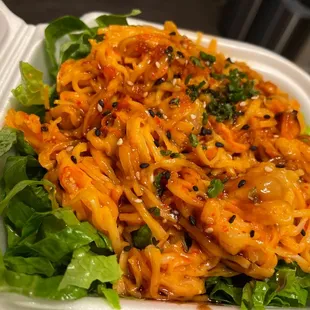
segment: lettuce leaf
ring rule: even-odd
[[[97,18],[96,17],[96,21],[100,28],[101,27],[106,27],[110,25],[128,25],[126,17],[133,17],[138,15],[141,14],[141,10],[137,9],[133,9],[130,13],[122,15],[102,15]]]
[[[77,286],[82,288],[89,289],[91,285],[94,281],[98,280],[102,283],[110,282],[114,282],[120,278],[122,273],[120,268],[118,264],[116,255],[107,256],[97,255],[89,250],[89,246],[88,248],[84,248],[74,251],[72,260],[71,261],[60,284],[59,289],[62,289],[68,286],[73,285]]]
[[[117,293],[114,289],[108,288],[107,288],[105,284],[99,284],[97,288],[98,295],[101,296],[103,295],[107,300],[107,301],[109,304],[113,309],[120,310],[121,308],[118,294]]]
[[[43,73],[36,69],[28,63],[20,61],[20,70],[22,78],[22,83],[16,88],[11,91],[15,97],[21,104],[25,106],[40,105],[44,105],[45,102],[48,96],[48,86],[43,83]]]

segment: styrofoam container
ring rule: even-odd
[[[44,73],[45,80],[48,84],[48,71],[46,65],[43,42],[45,25],[41,24],[36,26],[26,24],[23,20],[12,13],[0,0],[0,129],[3,125],[5,116],[9,108],[13,107],[16,103],[11,94],[11,89],[16,87],[20,83],[19,61],[22,60],[30,63]],[[301,105],[306,121],[310,124],[310,76],[296,65],[282,57],[265,49],[249,44],[216,37],[218,44],[218,50],[235,60],[245,61],[251,67],[262,74],[266,80],[270,80],[276,83],[281,89],[290,94],[291,97],[297,99]],[[34,299],[11,293],[1,293],[0,298],[0,310],[24,310],[28,309],[55,310],[99,310],[110,309],[104,299],[87,297],[80,300],[64,302]],[[190,310],[199,309],[199,305],[192,303],[174,303],[128,299],[121,299],[121,305],[123,310],[140,309],[156,310],[161,309],[179,309]],[[82,16],[82,20],[89,25],[104,12],[92,12]],[[0,247],[3,252],[6,246],[6,239],[3,225],[0,221]],[[128,24],[147,24],[162,27],[161,25],[135,19],[129,17]],[[196,32],[181,29],[181,33],[194,40],[196,39]],[[227,306],[208,305],[210,309],[219,310],[227,309]],[[214,36],[204,35],[202,44],[208,44]],[[237,309],[235,306],[228,309]]]

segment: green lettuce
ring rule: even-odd
[[[20,70],[22,78],[22,83],[16,88],[11,91],[15,97],[21,104],[25,106],[40,105],[44,105],[46,93],[49,87],[43,83],[43,73],[36,69],[28,63],[20,61]]]

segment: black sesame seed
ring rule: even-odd
[[[112,105],[113,108],[116,108],[118,104],[118,102],[113,102]]]
[[[189,221],[192,226],[196,226],[196,220],[194,216],[189,216]]]
[[[219,148],[224,147],[224,144],[220,142],[216,142],[215,145],[215,146]]]
[[[109,110],[107,110],[103,112],[102,115],[104,117],[110,114],[112,112]]]
[[[155,85],[157,86],[163,83],[164,81],[165,83],[165,79],[164,78],[160,78],[156,80],[154,84]]]
[[[270,119],[272,117],[270,115],[266,114],[265,116],[264,114],[264,119]]]
[[[73,161],[76,165],[77,161],[76,157],[72,155],[71,157],[72,163]]]
[[[128,246],[124,247],[124,251],[126,252],[130,251],[131,247],[129,244]]]
[[[149,164],[147,163],[141,163],[140,166],[141,170],[142,169],[149,167]]]
[[[102,99],[101,98],[98,102],[98,104],[102,107],[104,107],[104,100]]]
[[[171,176],[171,175],[170,171],[166,171],[164,174],[164,175],[167,181],[168,180],[169,180]]]
[[[47,132],[48,131],[48,127],[44,126],[42,126],[41,129],[42,132]]]
[[[250,237],[253,238],[255,234],[255,232],[256,231],[252,230],[250,232]]]
[[[95,132],[95,134],[98,138],[101,134],[101,133],[100,129],[96,129]]]
[[[230,217],[229,222],[230,223],[232,224],[236,218],[236,215],[234,215]]]
[[[301,235],[304,236],[306,235],[306,232],[303,228],[301,231]]]
[[[212,130],[208,128],[205,130],[207,130],[206,133],[208,135],[212,135]]]
[[[193,185],[193,190],[196,191],[200,190],[199,189],[196,185],[194,187]]]
[[[159,147],[159,141],[158,140],[154,140],[154,145],[155,143],[156,147]]]
[[[250,148],[251,151],[256,151],[257,150],[257,146],[253,145],[251,145]]]
[[[171,140],[172,136],[171,137],[171,133],[172,132],[168,131],[167,130],[166,135],[169,140]]]
[[[150,110],[147,111],[149,112],[150,116],[154,118],[155,116],[155,115],[154,111],[150,109]]]
[[[246,184],[246,180],[242,179],[244,180],[240,180],[240,182],[238,184],[238,188],[240,188]]]
[[[176,35],[176,32],[172,31],[174,32],[170,32],[169,35],[173,36]]]
[[[177,73],[179,74],[174,74],[174,78],[179,79],[177,78],[181,78],[181,74]]]
[[[208,128],[202,127],[200,133],[200,135],[204,136],[207,135],[208,130],[206,129]]]
[[[275,167],[280,168],[285,168],[285,164],[280,163],[275,165],[277,166]]]
[[[168,54],[171,54],[173,51],[173,47],[172,46],[168,46],[166,50],[164,51]]]
[[[184,54],[180,51],[177,51],[177,54],[180,58],[184,58]]]
[[[247,130],[251,127],[247,124],[246,124],[241,128],[243,130]]]

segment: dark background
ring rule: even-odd
[[[3,0],[10,10],[30,24],[45,23],[63,15],[69,14],[71,15],[80,16],[88,12],[95,11],[102,11],[122,14],[130,12],[132,8],[138,8],[142,10],[142,14],[139,18],[150,21],[162,23],[167,20],[173,20],[179,27],[194,30],[200,30],[212,34],[218,34],[217,26],[220,16],[221,8],[225,2],[225,0],[160,0],[153,1],[147,0],[133,0],[129,1],[123,0],[76,0],[72,1],[60,0]]]

